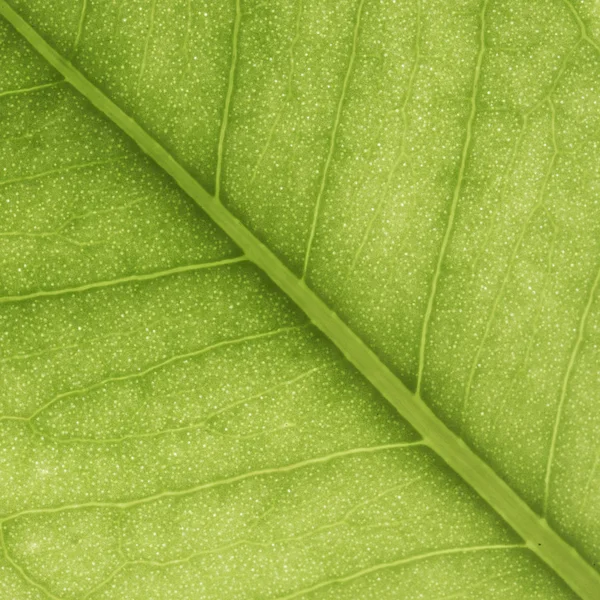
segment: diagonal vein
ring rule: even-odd
[[[329,150],[323,170],[321,181],[314,208],[311,227],[305,255],[302,278],[306,278],[310,257],[311,250],[313,244],[322,201],[335,148],[338,129],[340,124],[342,112],[346,97],[357,51],[360,23],[364,0],[360,0],[356,13],[355,24],[353,32],[352,48],[351,53],[343,82],[342,89],[338,103],[334,122],[331,134]]]
[[[0,546],[2,549],[5,560],[18,574],[22,579],[24,581],[44,594],[44,596],[53,600],[63,600],[54,594],[48,589],[30,577],[22,566],[19,565],[12,557],[8,551],[5,539],[3,526],[0,524]]]
[[[418,395],[414,395],[365,342],[317,295],[220,202],[206,191],[203,187],[166,149],[50,45],[4,1],[0,0],[0,12],[29,43],[81,93],[99,110],[107,116],[171,177],[244,252],[310,319],[341,351],[345,356],[382,395],[423,437],[425,442],[510,525],[526,541],[527,547],[555,571],[583,600],[597,600],[597,591],[600,587],[600,574],[579,555],[576,550],[551,529],[546,520],[537,515],[501,477],[438,418]]]
[[[402,116],[403,126],[401,137],[400,149],[388,173],[384,190],[377,203],[368,222],[360,243],[355,253],[350,266],[350,273],[353,272],[362,253],[371,235],[375,224],[390,193],[393,178],[402,160],[406,158],[405,147],[408,134],[408,118],[407,107],[414,90],[416,77],[419,71],[421,54],[421,31],[422,27],[421,8],[421,0],[417,0],[416,28],[415,41],[415,54],[406,90],[400,111]]]
[[[291,472],[315,465],[322,464],[353,456],[367,455],[386,451],[418,447],[422,445],[423,441],[401,442],[368,447],[352,448],[332,453],[327,455],[310,458],[296,463],[250,471],[241,474],[204,483],[192,487],[179,490],[168,490],[140,498],[122,502],[112,501],[89,502],[34,509],[25,509],[16,513],[6,515],[0,519],[0,524],[26,515],[56,513],[69,510],[78,510],[86,508],[110,508],[125,509],[154,502],[166,498],[183,497],[220,486],[231,485],[248,479]]]
[[[417,380],[416,393],[420,393],[422,383],[425,359],[425,349],[427,341],[429,326],[436,296],[438,283],[449,242],[452,234],[458,201],[462,190],[467,162],[472,140],[473,127],[477,110],[477,97],[482,64],[485,51],[485,18],[488,0],[484,0],[480,15],[480,45],[476,63],[471,95],[471,108],[467,123],[465,139],[462,151],[457,181],[454,190],[446,228],[433,277],[426,309],[423,321],[419,353],[418,376]]]
[[[461,407],[461,431],[466,426],[465,418],[476,374],[482,353],[498,314],[498,310],[510,278],[520,250],[524,243],[526,234],[538,212],[543,209],[546,197],[548,185],[552,175],[559,152],[556,142],[554,108],[553,102],[549,101],[553,117],[552,124],[553,151],[535,203],[529,212],[525,220],[510,254],[504,271],[504,275],[501,281],[495,296],[488,316],[483,334],[472,359],[470,368],[465,386],[465,390]]]
[[[310,587],[299,590],[291,594],[279,598],[276,600],[290,600],[318,590],[336,585],[343,584],[380,571],[441,556],[459,554],[474,553],[493,550],[522,549],[523,545],[507,544],[465,547],[446,549],[419,554],[403,558],[395,561],[375,565],[352,574],[323,581]]]
[[[130,157],[127,155],[117,155],[117,156],[107,159],[96,160],[78,164],[70,165],[33,174],[2,180],[0,180],[0,187],[28,181],[32,181],[72,171],[111,164],[125,160]]]
[[[304,9],[303,0],[299,0],[296,16],[294,36],[291,43],[288,53],[289,57],[289,68],[287,76],[288,85],[280,108],[269,130],[266,142],[253,169],[252,175],[250,181],[251,186],[259,173],[259,169],[270,147],[277,128],[287,108],[293,97],[293,89],[294,75],[297,61],[296,54],[296,48],[300,40],[302,20]]]
[[[0,92],[0,98],[4,97],[31,93],[36,91],[55,87],[63,83],[62,79],[61,81],[56,81],[25,88],[13,89]]]
[[[82,6],[79,20],[78,25],[78,29],[75,41],[73,45],[73,51],[76,51],[79,45],[83,32],[86,15],[87,7],[87,0],[82,0]]]
[[[217,162],[215,178],[215,198],[220,199],[221,189],[221,182],[225,139],[227,130],[231,103],[233,95],[238,55],[238,50],[239,34],[242,14],[240,0],[236,0],[236,9],[232,40],[231,60],[227,90],[220,129],[217,156]]]
[[[64,295],[83,292],[94,289],[117,286],[123,284],[133,282],[147,281],[166,277],[177,274],[213,268],[243,262],[247,260],[244,256],[208,263],[192,264],[161,271],[143,274],[135,274],[111,280],[94,282],[77,287],[49,290],[44,290],[24,295],[8,296],[0,296],[0,304],[25,301],[40,298]]]
[[[582,513],[590,497],[591,488],[597,469],[600,464],[600,447],[596,452],[596,456],[585,485],[583,490],[581,502],[581,509]]]
[[[543,508],[544,515],[547,513],[553,464],[556,450],[556,444],[564,406],[569,384],[584,338],[588,318],[597,292],[600,286],[600,268],[591,287],[588,298],[581,315],[576,338],[562,383],[561,390],[554,423],[550,448],[548,456],[545,477],[545,482]]]
[[[142,370],[109,377],[101,380],[88,386],[74,389],[58,394],[34,411],[27,419],[31,421],[63,398],[85,393],[106,386],[107,384],[142,378],[156,371],[172,364],[197,357],[228,346],[240,344],[265,338],[275,337],[281,334],[297,330],[306,325],[292,325],[273,330],[220,341],[190,352],[175,355],[153,364]]]
[[[73,437],[65,438],[48,435],[41,431],[31,422],[29,417],[6,418],[6,420],[12,420],[29,421],[32,429],[46,439],[55,443],[68,444],[78,443],[91,444],[117,444],[132,440],[151,439],[167,435],[204,429],[215,433],[207,427],[209,422],[219,416],[241,405],[273,393],[284,387],[291,386],[309,377],[324,367],[315,367],[293,378],[279,383],[250,396],[243,397],[214,411],[206,416],[200,421],[196,421],[190,424],[177,427],[171,427],[145,433],[126,434],[120,437],[106,438],[80,437]],[[0,417],[1,422],[5,417]]]
[[[600,44],[589,35],[588,30],[585,23],[582,19],[575,7],[572,0],[562,0],[571,13],[576,23],[580,30],[582,39],[586,40],[599,54],[600,52]]]
[[[153,33],[155,16],[156,6],[157,0],[152,0],[151,8],[150,13],[150,21],[143,49],[142,59],[140,67],[139,72],[136,88],[136,93],[140,94],[139,93],[145,72],[147,61],[148,54],[151,38]]]

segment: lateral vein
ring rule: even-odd
[[[555,132],[554,105],[549,101],[552,114],[552,127],[553,151],[535,203],[529,212],[526,218],[511,252],[501,281],[492,303],[491,310],[486,321],[484,332],[473,356],[465,387],[461,410],[461,432],[464,428],[466,411],[468,407],[472,389],[481,355],[490,334],[497,315],[500,304],[502,300],[520,250],[524,243],[526,234],[538,212],[543,209],[548,186],[559,152],[556,142]]]
[[[600,286],[600,268],[593,283],[585,306],[580,319],[576,338],[562,383],[555,419],[546,469],[545,480],[543,510],[543,514],[547,515],[551,479],[557,439],[566,397],[570,380],[583,340],[589,315],[598,290]]]
[[[232,39],[231,63],[230,67],[227,92],[224,106],[219,138],[217,154],[217,162],[215,178],[215,198],[220,201],[224,147],[225,139],[228,126],[230,108],[233,95],[236,71],[237,67],[239,34],[242,14],[240,0],[236,0],[236,11]]]
[[[421,53],[421,0],[417,0],[416,28],[415,41],[415,55],[402,105],[400,111],[402,116],[403,126],[400,148],[394,161],[388,173],[383,193],[381,194],[375,207],[370,217],[358,247],[351,262],[349,272],[353,272],[364,249],[369,239],[375,224],[389,195],[394,175],[402,160],[406,158],[405,149],[408,132],[408,120],[407,107],[412,95],[417,74],[419,70]]]
[[[139,93],[145,71],[147,62],[147,58],[149,47],[150,41],[153,33],[156,5],[156,0],[152,0],[150,15],[150,21],[147,35],[144,44],[142,59],[139,72],[138,78],[136,86],[136,93],[140,94]]]
[[[376,446],[349,449],[309,459],[295,463],[277,467],[272,467],[251,471],[238,475],[209,482],[181,490],[168,490],[134,500],[119,502],[89,502],[36,509],[27,509],[2,517],[0,523],[30,514],[56,513],[68,510],[75,510],[87,508],[111,508],[124,509],[153,502],[164,498],[185,496],[223,485],[229,485],[252,478],[290,472],[314,465],[326,463],[338,459],[356,455],[370,454],[390,450],[401,449],[422,446],[422,441],[393,443]]]
[[[111,164],[122,161],[130,157],[128,155],[117,155],[117,156],[107,159],[96,160],[78,164],[70,165],[56,169],[52,169],[38,173],[19,177],[2,180],[0,180],[0,187],[2,187],[17,183],[28,181],[32,181],[46,177],[87,168]]]
[[[473,126],[477,110],[476,103],[482,64],[485,51],[485,30],[486,22],[485,18],[488,0],[483,0],[480,16],[480,45],[474,73],[471,97],[471,110],[468,118],[465,139],[462,151],[457,182],[454,189],[448,220],[431,285],[429,297],[423,321],[420,343],[416,393],[420,396],[424,369],[426,345],[429,325],[437,292],[437,287],[443,264],[453,229],[458,202],[462,189],[469,151],[471,146]]]
[[[279,597],[277,600],[289,600],[337,584],[343,584],[376,572],[440,556],[456,554],[473,553],[492,550],[502,550],[520,548],[524,548],[524,545],[510,544],[499,544],[497,545],[477,546],[446,549],[419,554],[407,557],[394,561],[375,565],[364,569],[352,574],[331,579],[318,583],[310,587],[304,588],[286,596]]]
[[[45,89],[52,88],[64,83],[64,81],[57,81],[38,85],[26,88],[7,90],[0,93],[0,98],[9,96],[25,94]]]
[[[343,82],[342,89],[338,103],[330,140],[329,150],[323,170],[319,189],[314,208],[310,233],[305,255],[302,277],[303,281],[306,278],[312,247],[314,240],[322,199],[327,181],[336,143],[337,132],[340,124],[342,112],[357,51],[360,23],[364,0],[360,0],[358,5],[353,33],[352,50]]]
[[[75,52],[79,45],[83,32],[86,15],[87,7],[87,0],[82,0],[82,6],[78,25],[78,29],[75,41],[73,47],[73,52]]]
[[[294,325],[280,328],[273,330],[220,341],[190,352],[175,355],[151,365],[145,369],[120,375],[109,377],[96,382],[88,386],[74,389],[58,394],[34,411],[28,418],[29,422],[60,400],[77,394],[81,394],[87,392],[100,388],[108,384],[133,379],[138,379],[174,363],[194,358],[224,347],[235,345],[270,337],[296,330],[306,326],[304,325]]]
[[[177,274],[219,267],[243,262],[249,260],[244,256],[239,256],[233,258],[207,263],[192,264],[161,271],[144,274],[136,274],[122,277],[111,280],[94,282],[80,286],[53,290],[44,290],[28,294],[0,297],[0,304],[18,302],[47,297],[60,296],[75,293],[79,293],[94,289],[105,288],[132,282],[137,282],[153,280],[162,278]]]

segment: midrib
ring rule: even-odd
[[[0,0],[0,14],[76,89],[121,129],[177,183],[244,252],[246,256],[268,275],[273,282],[303,310],[311,320],[341,351],[344,355],[423,437],[424,443],[430,447],[480,495],[525,541],[528,547],[555,571],[577,593],[585,600],[597,600],[600,587],[600,575],[565,541],[511,489],[495,471],[480,458],[434,414],[418,395],[413,395],[401,381],[379,358],[302,280],[298,278],[231,213],[204,189],[196,179],[163,147],[138,124],[89,81],[65,58],[57,52],[3,0]]]

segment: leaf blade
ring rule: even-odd
[[[138,146],[171,176],[181,187],[245,253],[248,258],[258,266],[291,298],[398,411],[424,438],[429,446],[485,499],[526,541],[528,547],[550,566],[583,598],[593,599],[600,586],[600,575],[571,547],[549,528],[545,520],[538,517],[507,484],[441,421],[418,396],[413,396],[400,380],[388,369],[371,349],[314,293],[221,204],[217,201],[155,140],[67,61],[49,46],[4,0],[0,0],[0,12],[70,83],[135,141]]]

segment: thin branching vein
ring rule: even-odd
[[[331,133],[329,148],[328,153],[322,173],[320,185],[313,212],[312,222],[305,254],[302,278],[305,279],[307,274],[312,246],[314,241],[322,200],[325,190],[336,144],[336,140],[339,126],[341,121],[343,109],[357,53],[361,16],[365,0],[360,0],[357,8],[353,35],[351,52],[343,82],[340,97],[337,106],[334,122]]]
[[[91,290],[115,286],[133,282],[148,281],[168,277],[173,275],[225,266],[247,261],[245,256],[236,257],[207,263],[191,264],[160,271],[142,274],[134,274],[114,279],[89,283],[84,285],[67,288],[46,290],[20,295],[0,297],[0,303],[11,303],[84,292]]]
[[[423,375],[425,364],[425,355],[429,327],[437,292],[438,283],[453,230],[458,201],[461,194],[473,135],[473,128],[477,111],[477,96],[479,91],[481,70],[486,48],[485,44],[486,12],[488,0],[484,0],[481,11],[480,20],[479,52],[477,56],[470,100],[471,108],[467,123],[466,133],[461,155],[457,181],[454,189],[445,232],[438,257],[431,285],[430,292],[423,320],[419,352],[418,373],[416,391],[420,395],[423,380]]]
[[[241,5],[241,0],[236,0],[235,16],[232,39],[231,61],[228,82],[228,86],[224,105],[219,137],[217,153],[217,162],[215,178],[215,198],[220,200],[221,196],[221,184],[223,164],[225,139],[227,132],[235,81],[238,58],[238,47],[242,14]]]
[[[514,544],[499,544],[495,545],[486,545],[457,548],[452,548],[423,553],[403,558],[390,562],[378,564],[348,575],[326,580],[307,588],[304,588],[288,595],[279,597],[277,600],[291,600],[300,596],[335,585],[344,584],[380,571],[441,556],[456,554],[474,553],[497,550],[519,549],[523,549],[524,545]]]
[[[291,472],[315,465],[327,463],[336,460],[354,456],[367,455],[381,452],[418,447],[423,445],[423,441],[401,442],[368,447],[352,448],[308,459],[291,464],[250,471],[245,473],[204,483],[188,488],[180,490],[168,490],[141,498],[120,502],[116,501],[94,502],[88,502],[35,509],[27,509],[7,515],[0,519],[0,524],[26,515],[37,514],[49,514],[72,510],[78,510],[88,508],[112,508],[125,509],[153,502],[167,498],[188,496],[204,490],[220,486],[234,484],[252,478]]]

